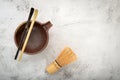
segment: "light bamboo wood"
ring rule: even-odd
[[[49,65],[46,69],[46,72],[47,70],[49,74],[53,74],[54,73],[60,69],[60,65],[59,67],[58,65],[55,61]]]
[[[62,67],[76,60],[77,58],[76,54],[73,52],[71,48],[68,47],[64,48],[64,49],[57,58],[56,60],[49,65],[47,66],[46,71],[51,74],[52,74],[59,70],[60,68],[61,67]]]
[[[71,48],[68,47],[64,48],[64,49],[57,58],[56,61],[60,64],[58,65],[64,66],[76,60],[77,58],[76,54],[73,52]]]
[[[29,29],[25,40],[21,51],[19,57],[18,61],[21,61],[23,54],[25,49],[30,36],[31,32],[33,28],[33,26],[35,22],[36,18],[38,14],[38,10],[36,8],[33,15],[33,20],[32,21]]]

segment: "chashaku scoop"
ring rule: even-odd
[[[64,49],[57,58],[56,60],[49,65],[47,66],[46,71],[50,74],[52,74],[56,72],[62,67],[76,60],[77,58],[76,54],[73,52],[71,48],[68,47],[64,48]]]

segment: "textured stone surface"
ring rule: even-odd
[[[119,60],[120,56],[120,0],[0,0],[0,80],[120,80],[120,64]],[[45,22],[49,20],[53,23],[53,27],[50,29],[49,34],[50,38],[49,43],[47,47],[41,54],[33,55],[28,55],[24,54],[22,61],[20,63],[14,60],[14,57],[17,49],[14,43],[14,32],[18,25],[19,24],[24,21],[27,20],[28,14],[29,11],[31,7],[35,7],[39,10],[39,14],[37,20],[44,23]],[[52,75],[47,74],[45,71],[46,66],[51,62],[57,57],[59,53],[65,46],[70,46],[78,56],[78,60],[75,62],[63,68],[58,72],[56,74]]]

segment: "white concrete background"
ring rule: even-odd
[[[0,80],[120,80],[120,61],[119,63],[120,55],[120,0],[0,0]],[[53,27],[50,29],[49,34],[50,38],[49,43],[47,47],[44,51],[39,54],[33,56],[24,54],[22,61],[20,63],[14,60],[14,57],[17,49],[15,45],[13,37],[14,37],[14,32],[18,25],[19,24],[26,20],[27,20],[28,14],[31,7],[35,7],[39,10],[39,14],[37,20],[43,23],[48,21],[49,20],[53,23]],[[70,46],[78,56],[78,60],[75,62],[63,68],[55,74],[54,75],[50,75],[45,72],[45,69],[47,65],[51,62],[57,57],[59,53],[65,46]]]

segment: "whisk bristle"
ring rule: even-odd
[[[64,66],[76,60],[77,58],[77,57],[74,52],[73,52],[71,48],[67,47],[65,48],[64,49],[60,54],[56,60],[57,61],[59,65]]]

